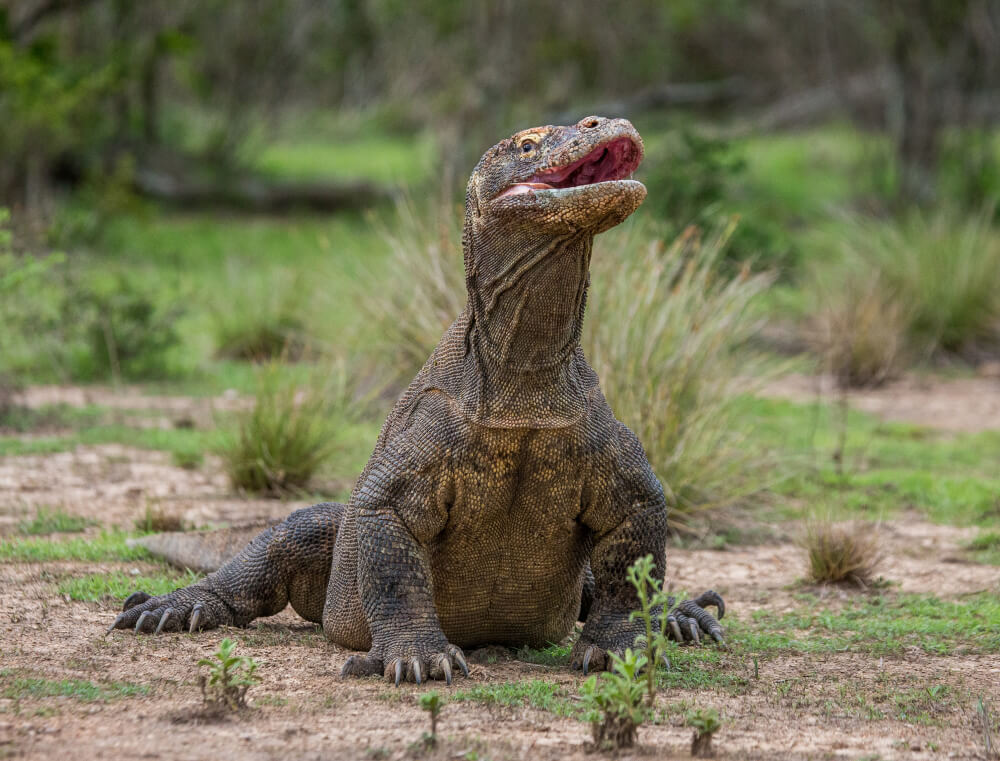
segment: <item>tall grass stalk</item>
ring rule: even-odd
[[[735,403],[736,395],[746,391],[754,373],[743,347],[759,326],[747,310],[753,300],[767,289],[772,279],[770,275],[751,275],[745,271],[733,277],[720,276],[718,267],[735,222],[704,239],[692,227],[668,245],[638,228],[614,231],[600,239],[591,264],[593,277],[584,336],[585,352],[601,379],[602,389],[616,415],[637,434],[657,475],[663,483],[673,507],[672,523],[681,527],[699,510],[730,505],[762,487],[761,455],[744,446],[745,436],[739,432]]]

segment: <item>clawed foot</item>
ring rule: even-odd
[[[448,644],[439,652],[425,653],[423,649],[409,648],[392,648],[392,654],[385,657],[375,654],[374,650],[365,655],[355,655],[348,658],[341,671],[341,676],[369,676],[381,673],[398,687],[402,681],[415,682],[418,686],[426,679],[444,679],[449,686],[452,682],[453,674],[459,669],[467,678],[470,672],[463,653],[457,646]]]
[[[696,598],[685,600],[670,609],[667,616],[667,631],[671,638],[680,643],[690,642],[700,644],[702,634],[707,634],[721,645],[725,646],[722,628],[718,620],[704,609],[705,606],[716,606],[719,620],[725,615],[725,604],[721,597],[710,589]]]
[[[191,632],[214,628],[232,623],[232,617],[224,603],[208,591],[195,586],[177,590],[167,595],[152,596],[142,591],[135,592],[125,600],[122,611],[105,633],[118,629],[133,629],[134,633],[156,634],[186,630]]]
[[[685,600],[674,606],[672,597],[668,602],[669,610],[666,621],[666,632],[670,638],[680,643],[700,644],[703,636],[708,636],[724,647],[726,646],[721,625],[717,619],[705,610],[705,606],[716,606],[719,620],[725,615],[725,605],[720,595],[710,590],[693,599]],[[571,668],[583,671],[584,675],[592,671],[610,670],[612,654],[623,658],[625,647],[633,647],[632,642],[627,645],[603,647],[582,635],[574,646],[571,656]]]

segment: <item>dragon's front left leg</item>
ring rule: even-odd
[[[571,654],[571,666],[586,671],[608,669],[610,652],[621,656],[626,648],[634,647],[637,635],[645,634],[644,623],[630,620],[630,613],[640,608],[637,592],[628,579],[627,570],[640,557],[651,555],[657,569],[664,570],[667,535],[667,509],[662,487],[656,478],[635,436],[621,425],[618,441],[620,455],[606,476],[597,481],[610,484],[608,489],[591,490],[591,503],[586,505],[581,519],[595,532],[590,564],[593,577],[593,592],[583,631]],[[704,635],[723,643],[723,631],[716,618],[704,610],[705,606],[716,605],[720,619],[726,610],[722,598],[710,590],[694,599],[683,601],[667,610],[667,633],[679,642],[699,642]]]

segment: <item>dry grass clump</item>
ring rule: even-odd
[[[738,394],[746,392],[756,369],[745,345],[760,325],[749,313],[750,304],[769,287],[771,276],[742,273],[732,277],[720,275],[719,267],[733,224],[703,240],[693,227],[668,245],[641,228],[611,232],[598,241],[591,265],[593,275],[584,335],[584,350],[601,379],[602,389],[616,415],[637,434],[655,471],[670,496],[674,526],[683,525],[698,510],[729,505],[762,487],[760,454],[743,445],[745,436],[739,433],[736,405]]]
[[[799,542],[806,554],[808,579],[814,583],[849,583],[867,587],[874,579],[877,568],[883,559],[878,534],[870,524],[855,521],[844,523],[835,523],[830,517],[814,517],[807,520]]]
[[[147,504],[143,515],[134,521],[135,528],[139,531],[150,533],[173,532],[185,531],[185,527],[182,519],[179,515],[165,511],[162,506],[155,504]]]
[[[903,304],[887,286],[884,278],[852,269],[836,273],[814,273],[810,289],[817,307],[809,337],[815,352],[821,357],[826,371],[832,375],[841,388],[877,387],[897,376],[905,368],[908,352],[908,313]]]
[[[304,490],[320,467],[337,450],[337,435],[340,427],[352,414],[353,396],[342,367],[338,366],[331,371],[314,371],[303,381],[301,373],[292,376],[280,361],[272,361],[259,367],[255,400],[252,408],[237,414],[235,424],[220,449],[226,471],[234,488],[255,493],[277,496]]]

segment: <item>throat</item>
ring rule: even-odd
[[[477,392],[479,415],[494,424],[505,421],[511,425],[524,424],[538,427],[568,424],[582,415],[587,393],[581,378],[579,346],[588,285],[592,237],[578,233],[562,237],[499,242],[503,248],[492,256],[477,259],[497,264],[476,272],[469,284],[470,323],[467,338],[468,359],[476,366],[466,376],[476,375],[481,388]]]

